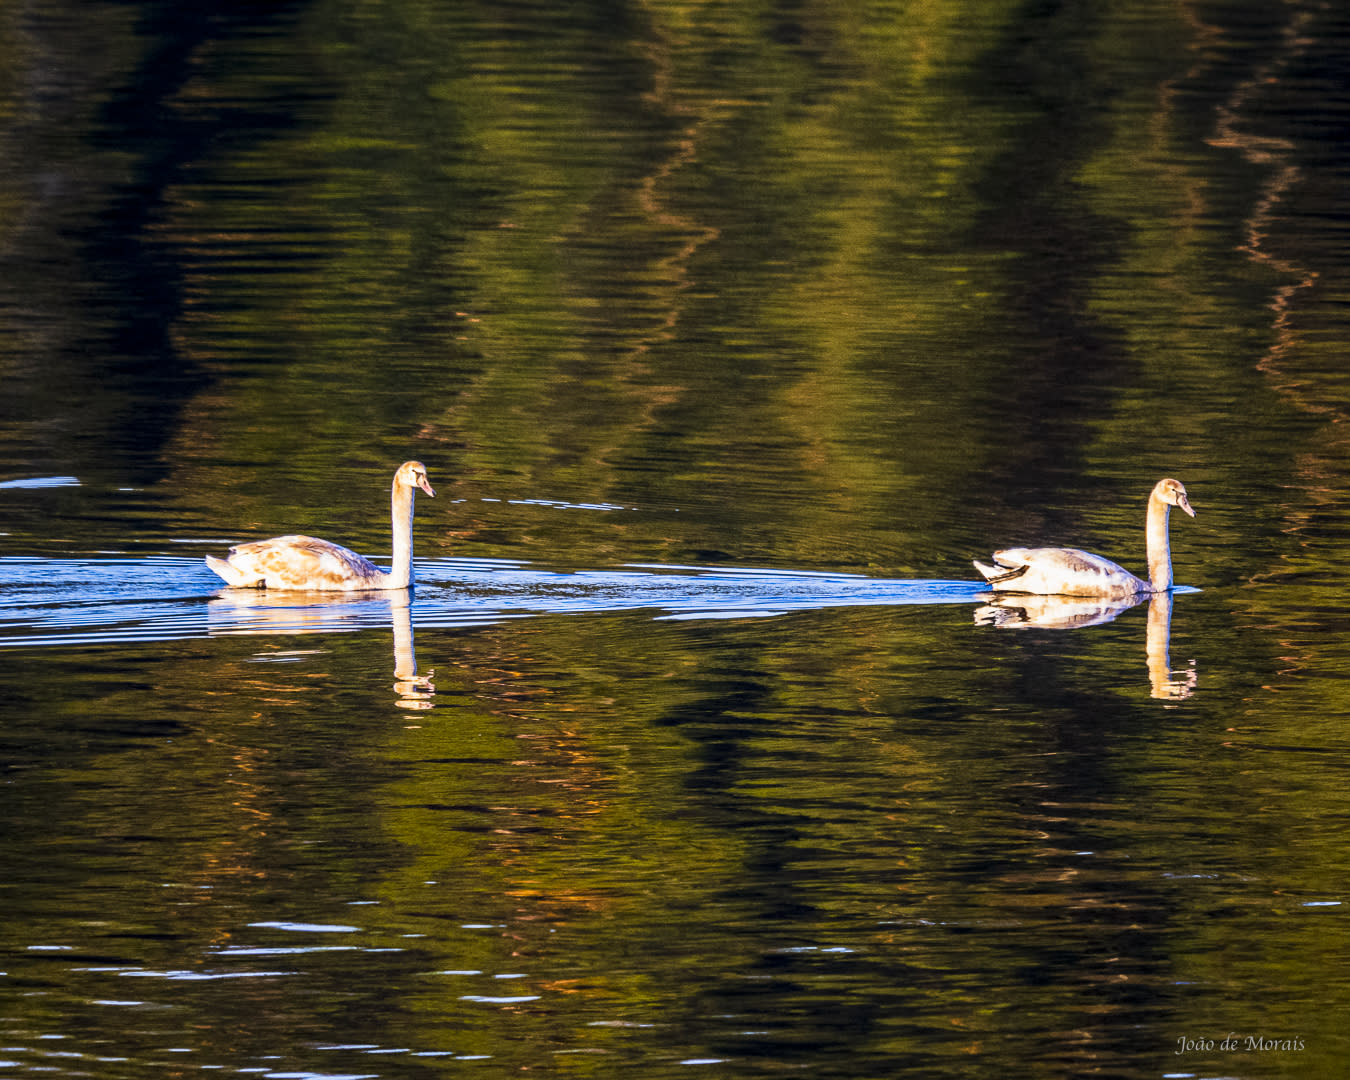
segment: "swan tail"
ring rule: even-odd
[[[243,572],[227,561],[208,555],[205,558],[206,565],[232,587],[258,587],[264,583],[264,579],[256,575],[250,575]]]
[[[997,584],[1015,579],[1025,574],[1029,568],[1028,564],[1024,564],[1013,569],[996,565],[992,566],[976,560],[972,563],[989,584]]]

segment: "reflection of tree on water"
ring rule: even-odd
[[[1077,629],[1107,623],[1147,598],[1149,602],[1146,627],[1146,658],[1152,697],[1177,700],[1187,698],[1194,692],[1198,677],[1193,659],[1184,671],[1173,672],[1170,667],[1170,627],[1173,593],[1166,591],[1117,599],[1024,594],[998,596],[975,611],[975,623],[1006,628]]]
[[[418,675],[411,615],[412,592],[408,589],[336,596],[332,594],[271,592],[264,589],[227,589],[209,603],[212,628],[215,632],[246,634],[315,633],[354,628],[369,623],[373,613],[385,614],[386,608],[393,633],[395,690],[398,696],[396,706],[410,710],[427,710],[433,707],[434,671]]]

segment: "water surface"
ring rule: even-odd
[[[1334,5],[1161,3],[575,7],[384,2],[185,6],[147,2],[0,9],[8,68],[0,89],[0,784],[2,1072],[70,1077],[554,1075],[904,1077],[1335,1077],[1350,1054],[1345,851],[1347,466],[1347,24]],[[233,543],[298,530],[386,559],[388,477],[405,458],[424,460],[440,497],[418,502],[415,595],[321,598],[231,593],[201,563]],[[1172,522],[1178,595],[1121,609],[989,598],[969,563],[1002,546],[1068,542],[1140,569],[1146,492],[1167,475],[1185,481],[1198,517]]]

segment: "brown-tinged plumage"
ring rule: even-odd
[[[340,545],[303,535],[288,535],[231,547],[226,560],[207,555],[206,564],[231,586],[289,590],[348,591],[404,589],[412,584],[412,522],[415,492],[419,488],[431,496],[436,495],[427,479],[425,466],[415,460],[401,464],[394,477],[391,498],[393,552],[390,572],[384,572],[362,556]]]
[[[1149,575],[1147,580],[1139,578],[1104,557],[1074,548],[1014,548],[994,552],[992,566],[977,561],[973,563],[995,591],[1053,595],[1118,597],[1165,592],[1173,587],[1168,521],[1170,506],[1177,506],[1191,517],[1195,516],[1184,487],[1179,481],[1170,478],[1159,481],[1152,490],[1148,501],[1146,538]]]

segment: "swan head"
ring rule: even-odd
[[[1185,512],[1188,516],[1195,517],[1195,512],[1190,505],[1185,487],[1180,481],[1168,478],[1159,481],[1153,490],[1153,495],[1165,503],[1176,506]]]
[[[409,488],[419,488],[428,495],[434,497],[435,493],[428,480],[425,466],[419,461],[407,461],[397,469],[395,479],[396,483]]]

